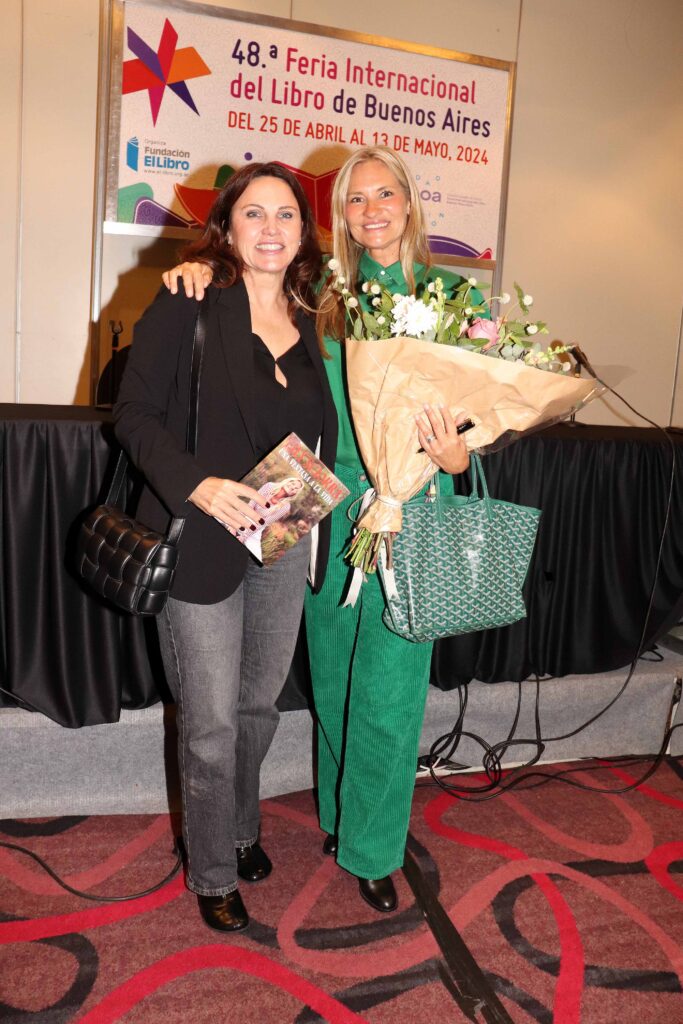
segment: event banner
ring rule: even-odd
[[[356,147],[385,144],[403,156],[416,177],[425,211],[433,253],[470,260],[496,260],[505,172],[512,86],[511,64],[284,21],[213,8],[136,0],[117,0],[106,212],[109,229],[145,233],[151,228],[184,231],[202,226],[216,194],[236,168],[252,161],[278,160],[296,172],[314,209],[323,244],[330,240],[330,193],[338,169]]]

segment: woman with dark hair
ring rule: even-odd
[[[239,879],[256,882],[270,874],[272,864],[259,844],[259,772],[278,723],[276,702],[291,662],[299,626],[311,545],[306,535],[271,568],[259,567],[236,536],[258,532],[271,502],[239,480],[289,432],[294,431],[329,464],[333,465],[337,430],[336,415],[313,324],[306,312],[312,305],[321,262],[313,217],[296,177],[279,164],[253,164],[235,173],[216,199],[201,239],[186,250],[185,257],[210,263],[214,275],[205,304],[206,332],[199,396],[196,454],[185,451],[192,348],[198,309],[197,301],[162,289],[135,328],[134,340],[115,409],[116,434],[147,481],[139,506],[140,518],[152,528],[163,530],[170,515],[185,518],[175,579],[167,606],[157,619],[166,676],[178,708],[178,743],[188,887],[197,894],[201,914],[208,926],[225,932],[246,927],[249,918],[238,889]],[[313,586],[322,582],[329,543],[329,524],[322,523]]]

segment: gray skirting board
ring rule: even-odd
[[[123,711],[119,723],[68,730],[38,714],[12,709],[0,709],[0,818],[25,818],[70,815],[158,813],[177,807],[174,708],[158,705],[141,711]],[[594,756],[645,755],[658,752],[668,723],[677,682],[683,675],[683,654],[660,648],[663,662],[640,662],[624,694],[604,716],[573,738],[548,742],[542,760],[557,761]],[[554,737],[571,731],[596,713],[617,693],[626,676],[626,668],[608,673],[543,680],[540,684],[540,716],[542,737]],[[523,683],[469,684],[465,729],[494,744],[507,738],[521,693],[521,713],[515,736],[533,738],[536,683],[529,679]],[[261,773],[263,798],[310,788],[313,784],[312,756],[313,724],[309,711],[283,712],[278,731]],[[443,692],[432,687],[429,692],[420,752],[427,753],[434,740],[452,727],[459,713],[458,691]],[[454,756],[461,763],[481,765],[481,748],[465,737]],[[534,754],[534,746],[509,747],[504,763],[522,762]],[[683,731],[676,731],[670,752],[683,754]],[[679,704],[677,721],[683,719]]]

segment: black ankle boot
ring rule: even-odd
[[[391,876],[375,880],[359,878],[359,889],[362,897],[374,909],[383,912],[390,912],[395,910],[398,904],[396,891]]]
[[[322,851],[325,855],[332,856],[336,856],[338,848],[338,840],[336,835],[328,834],[323,842]]]
[[[197,894],[199,909],[202,917],[206,924],[213,929],[221,931],[234,931],[246,928],[249,923],[249,917],[238,890],[237,889],[225,895],[217,896],[208,896]]]
[[[236,847],[237,861],[237,872],[240,878],[249,882],[256,882],[266,878],[271,873],[272,863],[258,842],[248,847]]]

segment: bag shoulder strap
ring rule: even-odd
[[[123,448],[120,448],[113,477],[110,484],[104,503],[107,505],[118,505],[122,498],[124,486],[127,477],[129,466],[129,460],[127,454]]]
[[[202,367],[206,336],[206,328],[208,316],[208,307],[209,291],[208,288],[200,304],[195,325],[191,369],[190,391],[186,443],[186,450],[192,454],[196,453],[198,430],[198,406]]]
[[[209,293],[208,288],[199,306],[194,330],[186,439],[186,450],[192,454],[196,453],[198,430],[198,408],[201,374],[206,337],[206,327],[208,316],[208,307]],[[130,475],[130,461],[126,452],[121,448],[105,504],[116,505],[122,500],[126,480]],[[185,521],[184,517],[172,517],[167,532],[167,541],[172,544],[176,544],[180,537]]]

